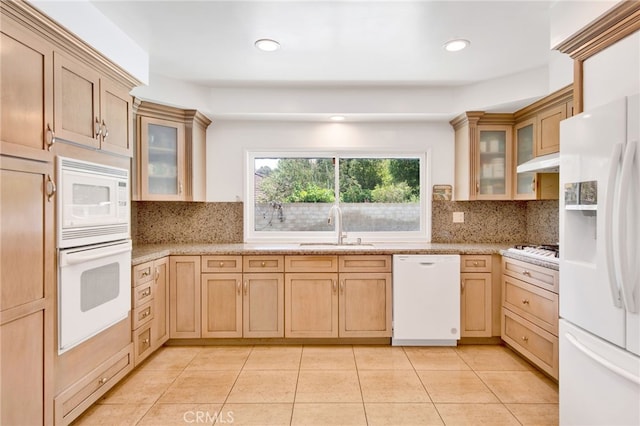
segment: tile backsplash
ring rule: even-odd
[[[555,244],[558,240],[558,200],[548,201],[466,201],[462,202],[448,201],[433,201],[432,212],[432,243],[506,243]],[[464,212],[464,223],[453,223],[453,212]]]
[[[186,243],[241,243],[243,239],[243,203],[235,202],[214,202],[210,203],[192,202],[163,202],[140,201],[132,203],[132,235],[135,244]]]
[[[554,244],[558,242],[558,200],[550,201],[433,201],[432,212],[432,243],[513,243]],[[135,244],[186,243],[241,243],[243,239],[243,202],[161,202],[139,201],[132,203],[132,234]],[[453,212],[465,212],[465,223],[452,223]]]

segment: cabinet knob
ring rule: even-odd
[[[159,267],[155,267],[155,275],[154,279],[157,281],[159,277],[160,273],[159,271]]]
[[[478,266],[478,262],[476,261],[474,261],[473,264],[473,266]]]
[[[105,377],[104,377],[100,379],[99,382],[100,385],[103,385],[109,380]]]
[[[240,295],[241,293],[241,284],[239,280],[237,282],[237,294]]]
[[[148,310],[143,312],[142,312],[141,316],[142,318],[146,318],[150,313]]]
[[[141,277],[146,277],[150,275],[150,271],[148,270],[146,270],[141,273]]]
[[[521,339],[523,342],[528,343],[529,338],[526,336],[522,336]]]
[[[245,295],[249,294],[247,292],[247,288],[248,286],[247,281],[244,281],[244,295]]]
[[[531,274],[528,270],[524,270],[522,273],[523,275],[528,276],[529,276],[530,278]]]
[[[142,343],[146,345],[149,344],[149,339],[147,338],[143,340]]]
[[[522,302],[522,304],[527,305],[530,303],[528,299],[523,299]]]
[[[145,297],[150,295],[151,294],[150,289],[148,289],[144,291],[141,293],[142,298],[143,297]]]
[[[222,261],[220,262],[219,263],[219,267],[222,267],[220,268],[224,267],[224,262]]]
[[[261,267],[265,267],[266,266],[266,262],[262,261],[261,263]]]

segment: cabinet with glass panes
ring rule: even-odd
[[[134,174],[138,181],[134,183],[134,199],[164,201],[203,201],[206,195],[205,191],[206,167],[205,161],[206,129],[211,121],[196,110],[184,110],[153,103],[135,101],[138,144],[135,164],[137,168]]]

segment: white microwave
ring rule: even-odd
[[[130,206],[129,171],[125,169],[58,156],[57,161],[58,180],[59,184],[57,234],[58,248],[69,248],[130,238]]]

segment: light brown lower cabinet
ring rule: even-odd
[[[250,273],[243,275],[243,337],[259,338],[284,337],[284,273]]]
[[[134,364],[137,365],[165,343],[169,338],[169,257],[162,258],[132,267],[132,337],[134,345]]]
[[[53,164],[0,156],[0,226],[2,233],[0,256],[0,425],[53,424],[54,323],[55,243],[53,230],[55,198],[52,191]]]
[[[334,337],[391,337],[391,261],[390,256],[369,255],[365,256],[347,256],[286,256],[285,264],[285,337],[309,337],[313,338]],[[297,271],[301,269],[309,272],[288,272],[292,270]]]
[[[170,310],[170,338],[201,338],[201,260],[200,256],[170,256],[169,260]]]
[[[503,261],[502,290],[502,339],[511,347],[553,378],[557,379],[559,371],[558,330],[559,302],[558,294],[559,274],[556,270],[505,257]]]
[[[202,314],[201,337],[206,338],[217,338],[242,337],[242,273],[236,273],[227,274],[221,273],[212,273],[210,274],[202,274],[201,278],[202,288]]]

